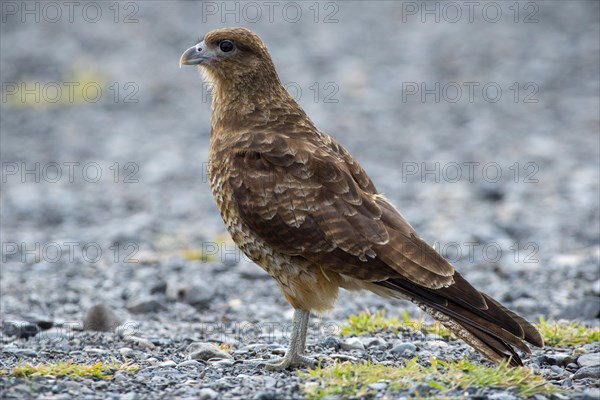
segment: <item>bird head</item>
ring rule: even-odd
[[[180,65],[195,65],[199,66],[206,79],[216,85],[250,83],[256,84],[271,81],[275,78],[275,81],[279,82],[273,63],[265,45],[258,35],[245,28],[224,28],[214,30],[206,34],[202,41],[186,50],[182,55],[179,62]]]

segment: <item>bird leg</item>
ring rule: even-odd
[[[306,310],[296,309],[294,311],[292,333],[290,340],[289,346],[283,358],[277,358],[271,361],[257,363],[261,366],[264,366],[267,370],[276,371],[283,370],[292,367],[297,367],[308,366],[312,367],[316,366],[316,362],[313,360],[303,355],[305,348],[308,323],[310,315],[310,311]]]

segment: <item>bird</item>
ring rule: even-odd
[[[204,80],[212,85],[212,107],[208,165],[210,187],[226,228],[239,249],[276,280],[286,300],[294,309],[290,342],[284,356],[262,364],[270,370],[315,366],[315,361],[305,354],[307,329],[311,312],[322,313],[334,307],[340,288],[352,291],[368,290],[384,297],[408,299],[492,362],[506,362],[513,367],[524,364],[517,351],[532,353],[526,342],[539,347],[544,347],[543,338],[533,325],[486,294],[474,288],[452,265],[421,237],[390,201],[378,191],[366,172],[352,155],[332,137],[319,129],[282,84],[267,47],[257,34],[245,28],[222,28],[211,31],[181,55],[179,65],[197,66]]]

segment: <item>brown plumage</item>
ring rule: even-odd
[[[287,301],[295,308],[294,329],[289,350],[281,362],[267,365],[277,370],[294,365],[311,364],[311,360],[303,356],[309,311],[323,311],[333,307],[339,288],[352,290],[367,289],[383,296],[408,298],[469,344],[494,361],[508,359],[512,365],[523,365],[514,348],[530,353],[526,342],[542,347],[542,338],[532,325],[490,297],[472,287],[450,264],[422,239],[389,201],[378,192],[367,174],[348,152],[332,138],[318,129],[281,84],[267,49],[259,37],[251,31],[240,28],[217,29],[207,34],[201,42],[187,50],[181,57],[180,64],[198,65],[208,81],[214,83],[209,163],[211,188],[228,231],[239,248],[273,277],[279,284]]]

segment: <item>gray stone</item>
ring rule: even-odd
[[[183,291],[183,295],[181,301],[185,303],[193,306],[197,308],[207,308],[211,303],[215,296],[215,289],[207,285],[201,286],[195,285],[190,287]]]
[[[341,344],[342,344],[341,340],[335,337],[329,337],[326,338],[319,343],[322,347],[329,348],[333,348],[334,350],[338,350],[341,348]]]
[[[170,360],[167,360],[162,362],[157,366],[162,367],[175,367],[177,365],[174,361]]]
[[[252,398],[252,400],[276,400],[280,399],[280,395],[279,397],[275,392],[271,391],[258,391]]]
[[[566,367],[566,369],[572,372],[573,372],[579,369],[580,368],[578,364],[576,363],[569,363]]]
[[[128,310],[133,313],[146,313],[162,311],[167,309],[159,300],[151,298],[147,299],[141,299],[135,300],[131,302],[126,306]]]
[[[203,364],[195,360],[187,360],[177,364],[176,368],[181,368],[192,367],[199,368],[203,366]]]
[[[409,388],[409,395],[413,397],[428,397],[433,388],[429,385],[425,383],[419,383]]]
[[[329,357],[335,360],[346,361],[354,362],[358,362],[358,358],[354,357],[350,355],[338,353],[332,353],[334,354],[330,354]]]
[[[108,353],[109,351],[106,349],[101,348],[87,347],[87,345],[84,349],[84,352],[93,354],[103,355]]]
[[[381,391],[386,390],[388,386],[388,383],[384,382],[378,382],[367,385],[369,388],[374,390]]]
[[[545,360],[548,364],[556,366],[564,366],[574,361],[572,357],[568,354],[560,353],[556,353],[554,354],[546,354],[546,358]]]
[[[589,388],[585,390],[584,391],[582,400],[596,400],[600,399],[600,388]]]
[[[363,344],[365,348],[369,348],[379,346],[387,346],[387,342],[383,339],[379,337],[360,337],[360,340]]]
[[[34,323],[27,321],[2,321],[2,331],[3,335],[10,336],[14,336],[18,338],[28,338],[34,336],[40,332],[40,328]]]
[[[123,347],[119,349],[119,353],[120,353],[122,357],[127,358],[132,358],[135,356],[134,351],[134,350],[128,347]]]
[[[560,314],[558,318],[570,320],[592,320],[600,317],[600,297],[596,296],[585,296],[584,298],[564,308]]]
[[[12,348],[8,347],[1,350],[5,352],[13,354],[17,356],[37,357],[38,353],[34,350],[33,349],[17,348]]]
[[[591,366],[583,367],[578,370],[573,376],[573,379],[576,380],[588,378],[595,379],[600,379],[600,365],[593,365]]]
[[[364,345],[360,339],[356,337],[352,337],[347,339],[341,343],[341,347],[342,349],[347,351],[352,350],[358,350],[362,351],[366,350]]]
[[[210,388],[202,388],[198,393],[198,399],[203,400],[210,400],[217,399],[219,395],[219,393],[214,390]]]
[[[416,352],[417,348],[413,343],[405,342],[407,343],[402,343],[398,344],[391,349],[390,352],[394,354],[398,354],[402,356],[403,356],[407,353],[410,353],[414,355],[415,351]]]
[[[600,365],[600,353],[587,353],[582,355],[577,358],[577,364],[582,367],[592,366],[596,365]]]
[[[74,333],[71,329],[67,328],[59,327],[54,327],[45,331],[41,331],[36,337],[36,340],[45,341],[49,341],[57,343],[63,343],[74,338]]]
[[[561,375],[565,373],[565,370],[560,367],[556,365],[551,365],[550,368],[551,371],[557,374]]]
[[[518,398],[512,394],[508,392],[500,392],[489,395],[488,399],[498,400],[517,400]]]
[[[104,390],[108,388],[109,384],[107,381],[101,380],[99,381],[94,381],[92,385],[95,390]]]
[[[273,388],[276,386],[277,382],[277,380],[269,376],[264,376],[263,379],[265,387],[266,388]]]
[[[232,359],[233,357],[229,354],[225,352],[217,347],[209,343],[199,342],[194,342],[189,345],[186,350],[189,355],[190,359],[195,360],[200,360],[207,361],[213,359]]]
[[[208,361],[213,367],[220,368],[227,368],[231,367],[235,364],[234,363],[233,359],[212,359]]]

